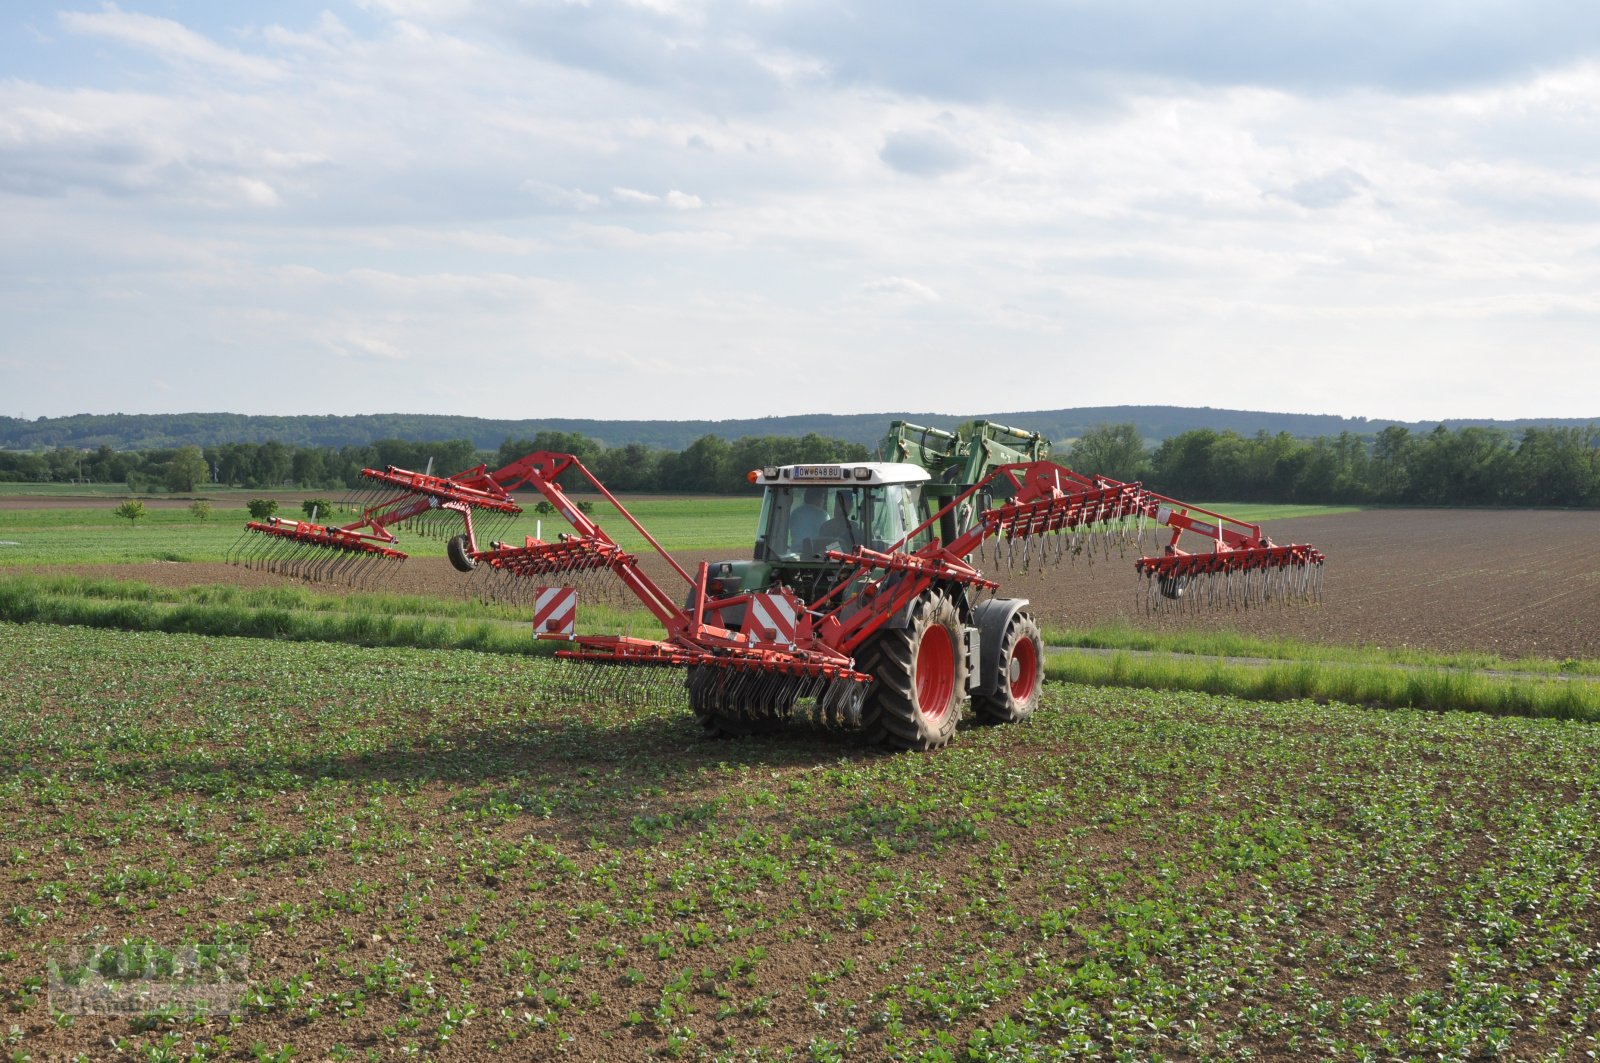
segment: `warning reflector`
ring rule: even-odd
[[[575,635],[576,589],[568,587],[544,587],[536,589],[533,625],[537,635],[562,635],[570,637]]]
[[[742,630],[759,641],[792,648],[796,640],[797,612],[794,603],[783,595],[756,593],[751,596]]]

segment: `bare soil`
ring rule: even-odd
[[[1278,542],[1312,543],[1327,555],[1324,598],[1320,604],[1148,613],[1143,581],[1134,573],[1135,551],[1025,572],[988,568],[1004,595],[1030,598],[1039,621],[1048,626],[1083,627],[1122,621],[1151,630],[1235,630],[1263,637],[1292,637],[1320,643],[1555,658],[1600,658],[1600,514],[1563,511],[1375,510],[1280,521],[1267,528]],[[218,564],[162,563],[95,567],[96,574],[176,585],[212,583],[259,586],[282,582],[285,577]],[[378,589],[471,599],[479,589],[439,558],[416,558],[397,566]],[[645,569],[675,596],[682,581],[655,557],[647,557]],[[679,554],[680,562],[691,572],[700,560],[726,560],[726,550]]]

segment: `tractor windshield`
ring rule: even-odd
[[[798,486],[768,485],[764,494],[754,558],[767,561],[824,561],[828,549],[847,551],[863,546],[882,551],[896,543],[916,525],[916,485],[900,484],[868,486],[811,484]]]

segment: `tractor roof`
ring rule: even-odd
[[[863,462],[846,462],[842,463],[805,464],[765,467],[754,474],[754,482],[762,484],[797,485],[841,485],[862,486],[909,483],[918,483],[932,479],[927,470],[918,465],[909,463]]]

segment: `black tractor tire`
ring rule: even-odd
[[[915,601],[907,628],[883,630],[862,649],[857,668],[875,678],[863,706],[862,725],[868,740],[903,750],[933,750],[947,745],[957,729],[967,688],[966,657],[963,648],[963,627],[958,610],[948,597],[931,590]]]
[[[472,557],[466,534],[460,534],[447,541],[447,555],[453,567],[462,572],[472,572],[476,567],[477,563],[476,559]]]
[[[1044,647],[1037,623],[1027,612],[1018,610],[1008,622],[997,651],[996,663],[997,675],[992,693],[973,695],[973,707],[976,717],[984,723],[1014,723],[1029,719],[1037,709],[1044,678]]]

